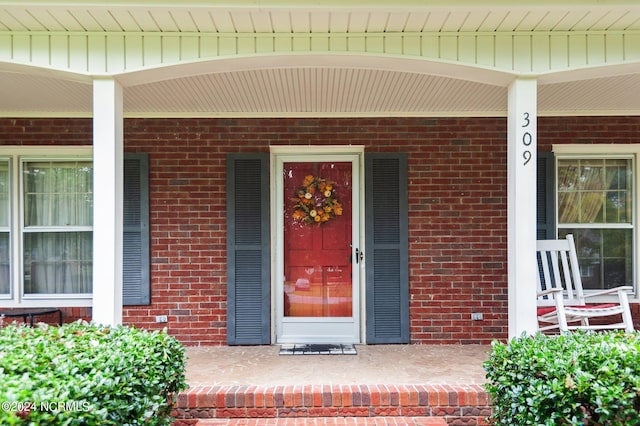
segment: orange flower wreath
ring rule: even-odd
[[[294,202],[293,207],[293,219],[309,225],[326,223],[336,216],[342,215],[343,210],[341,204],[336,197],[334,183],[322,178],[311,175],[306,175],[302,184],[295,193],[296,197],[290,199]]]

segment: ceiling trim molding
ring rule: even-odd
[[[124,113],[123,118],[128,119],[161,118],[180,119],[215,119],[238,118],[335,118],[400,117],[423,118],[451,118],[462,117],[507,118],[507,111],[480,111],[456,111],[440,112],[426,111],[419,113],[413,112],[409,113],[401,112],[362,112],[358,113],[311,112],[270,112],[250,113],[242,112],[208,113],[165,113],[161,112],[139,113]],[[0,118],[80,118],[93,119],[92,113],[82,112],[58,112],[36,111],[0,111]],[[621,117],[628,116],[640,116],[640,110],[596,111],[584,111],[580,110],[568,111],[538,111],[538,117],[570,117],[581,116],[588,117],[617,116]]]
[[[348,56],[384,58],[404,58],[470,67],[476,69],[518,75],[539,75],[547,73],[620,63],[634,63],[640,59],[640,31],[611,34],[575,33],[567,35],[541,35],[534,33],[498,33],[485,35],[469,33],[418,33],[296,34],[236,34],[230,35],[208,34],[190,35],[176,34],[85,34],[69,35],[0,33],[0,62],[27,65],[64,72],[93,76],[116,76],[174,66],[187,65],[234,58],[244,61],[248,58],[269,56],[275,58],[293,57],[300,58],[309,57]]]

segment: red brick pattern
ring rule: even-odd
[[[217,345],[226,343],[226,271],[225,154],[232,152],[268,152],[270,145],[363,145],[367,152],[405,152],[409,154],[410,341],[419,344],[443,344],[488,343],[495,338],[505,338],[507,334],[506,118],[381,118],[181,119],[125,119],[125,151],[150,153],[152,284],[152,305],[124,308],[125,322],[151,329],[165,328],[187,345]],[[539,117],[538,122],[538,148],[547,151],[555,143],[640,143],[640,117]],[[90,119],[22,119],[0,118],[0,145],[79,145],[92,143],[92,123]],[[90,315],[89,310],[70,310],[64,320]],[[154,322],[155,315],[168,315],[169,323],[160,325]],[[471,312],[483,313],[483,321],[470,321]],[[632,307],[635,318],[640,317],[640,306]]]
[[[490,414],[489,396],[481,385],[306,385],[304,386],[197,386],[189,389],[178,396],[174,414],[178,420],[177,425],[193,424],[193,419],[306,418],[346,418],[355,417],[369,418],[384,417],[435,417],[445,419],[449,425],[481,425]]]

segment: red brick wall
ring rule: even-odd
[[[158,327],[151,320],[155,314],[169,314],[169,329],[187,343],[200,344],[224,343],[226,338],[225,319],[226,280],[225,237],[225,153],[240,151],[268,151],[269,145],[310,144],[363,144],[367,151],[401,151],[409,153],[410,265],[411,289],[411,339],[420,343],[474,343],[504,336],[506,332],[506,192],[505,119],[397,119],[324,119],[126,120],[126,149],[150,153],[154,302],[152,306],[125,310],[128,321],[150,327]],[[485,321],[471,323],[471,311],[483,312]]]
[[[92,121],[88,119],[46,119],[0,118],[0,145],[22,145],[26,146],[45,145],[92,145]],[[63,322],[71,322],[78,319],[91,321],[91,308],[83,307],[62,307],[63,317]],[[59,317],[55,314],[39,318],[39,321],[55,324]]]
[[[496,338],[505,338],[507,331],[506,204],[506,118],[394,118],[308,119],[126,119],[125,124],[125,149],[130,152],[146,152],[150,154],[152,266],[152,305],[125,308],[125,321],[141,327],[160,328],[165,326],[184,343],[198,345],[226,343],[225,156],[228,152],[268,152],[270,145],[345,144],[364,145],[367,151],[409,152],[409,171],[410,309],[412,342],[426,344],[455,343],[487,343]],[[538,126],[539,149],[550,150],[551,143],[640,143],[640,117],[540,118]],[[0,119],[0,145],[48,143],[77,144],[91,143],[91,121],[86,119]],[[169,315],[169,324],[154,324],[154,315]],[[470,312],[482,312],[484,321],[470,321]]]

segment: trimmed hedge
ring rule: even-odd
[[[120,325],[112,328],[79,322],[58,326],[43,325],[33,328],[11,323],[0,330],[0,425],[41,424],[58,425],[170,425],[172,421],[170,414],[176,394],[186,388],[184,346],[165,332],[150,332]]]
[[[513,339],[506,344],[494,342],[489,358],[484,365],[488,381],[486,388],[492,397],[493,413],[490,422],[497,425],[640,425],[640,335],[635,333],[614,332],[601,333],[585,332],[568,333],[557,336],[548,336],[541,334]]]

